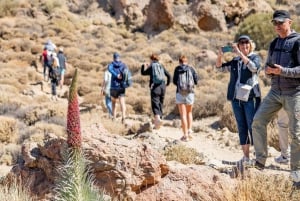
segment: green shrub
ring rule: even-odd
[[[236,37],[242,34],[246,34],[250,36],[255,43],[256,45],[256,50],[267,49],[268,49],[270,43],[276,35],[274,28],[271,22],[272,17],[272,13],[258,13],[250,16],[243,21],[238,29]]]

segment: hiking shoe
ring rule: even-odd
[[[289,162],[289,159],[281,155],[279,157],[275,158],[274,159],[276,163],[280,163],[285,164]]]
[[[254,167],[259,170],[263,170],[265,168],[264,164],[262,164],[257,161],[255,161]]]
[[[187,142],[188,141],[186,136],[183,136],[179,139],[182,141]]]

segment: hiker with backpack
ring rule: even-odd
[[[260,70],[260,65],[261,59],[258,54],[254,53],[255,44],[248,35],[242,35],[238,37],[237,42],[232,44],[232,48],[235,55],[232,60],[222,63],[222,57],[224,53],[220,47],[216,63],[216,67],[222,72],[230,71],[230,79],[228,84],[227,95],[227,100],[231,101],[233,111],[237,124],[240,144],[243,152],[243,156],[241,160],[238,161],[242,164],[250,162],[250,145],[253,145],[252,130],[252,124],[253,118],[261,100],[261,95],[260,88],[258,82],[258,74]]]
[[[291,17],[289,12],[285,10],[276,10],[273,15],[272,23],[277,36],[270,44],[265,67],[265,74],[271,78],[271,89],[264,99],[255,115],[252,126],[255,152],[256,153],[255,166],[259,169],[263,169],[268,156],[267,137],[267,125],[282,107],[287,112],[289,121],[289,129],[291,137],[291,149],[290,158],[291,176],[293,183],[293,187],[300,189],[300,34],[291,29],[292,22]]]
[[[124,63],[120,60],[120,56],[118,53],[114,53],[113,56],[113,60],[108,66],[108,70],[111,74],[110,97],[111,95],[112,104],[112,108],[113,120],[117,119],[116,118],[116,103],[118,99],[121,107],[122,115],[122,123],[124,123],[125,119],[126,110],[125,99],[125,94],[126,88],[130,86],[131,84],[131,74],[128,68],[125,63]]]
[[[49,71],[49,77],[51,81],[51,92],[52,96],[51,99],[56,101],[58,100],[57,91],[56,89],[59,84],[61,75],[60,74],[61,70],[60,72],[59,62],[55,52],[54,51],[51,55],[52,61],[53,59],[52,65]]]
[[[64,54],[64,52],[63,47],[59,47],[59,50],[57,56],[59,63],[61,77],[60,78],[60,83],[59,81],[60,88],[62,88],[64,81],[64,77],[67,66],[67,60]]]
[[[154,121],[155,129],[159,129],[160,128],[162,124],[163,108],[164,99],[166,91],[166,86],[168,86],[170,82],[171,77],[169,73],[165,68],[159,61],[159,56],[156,54],[152,54],[150,57],[151,63],[149,64],[144,63],[141,67],[141,75],[146,76],[150,76],[149,87],[150,87],[151,95],[151,105],[152,111],[154,115]],[[165,77],[167,77],[167,82],[165,81]]]
[[[182,131],[183,131],[183,136],[179,139],[186,142],[187,141],[192,139],[192,129],[193,117],[192,110],[194,102],[195,97],[194,92],[194,86],[197,85],[198,81],[198,76],[194,68],[193,67],[188,65],[188,60],[186,56],[183,55],[179,57],[179,66],[176,67],[174,71],[173,82],[173,84],[177,86],[176,93],[176,104],[177,104],[180,115]]]

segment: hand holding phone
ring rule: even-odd
[[[229,52],[233,52],[233,47],[230,45],[225,46],[221,47],[223,53]]]
[[[276,68],[273,63],[267,63],[267,67],[268,66],[271,68]]]

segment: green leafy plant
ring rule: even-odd
[[[58,201],[103,201],[105,200],[104,196],[103,191],[98,192],[94,185],[94,178],[91,171],[88,167],[88,161],[84,158],[86,158],[83,152],[79,149],[75,149],[69,148],[65,154],[63,158],[64,164],[58,169],[59,173],[59,178],[55,190],[55,200]]]
[[[242,34],[246,34],[250,36],[253,41],[255,42],[257,51],[258,50],[264,49],[268,49],[270,43],[276,35],[274,28],[271,22],[272,17],[272,13],[259,13],[251,15],[242,22],[236,35],[236,37],[237,37]]]

